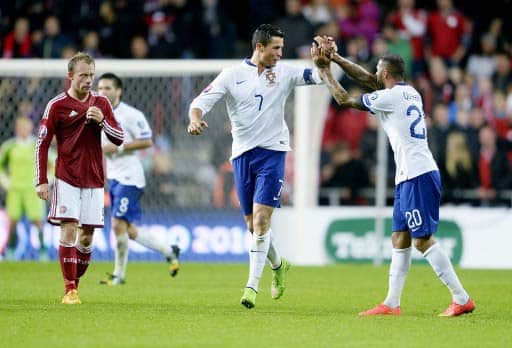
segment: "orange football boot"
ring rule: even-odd
[[[392,308],[384,304],[380,304],[375,307],[369,310],[362,312],[359,313],[359,316],[363,316],[382,315],[393,315],[397,316],[401,314],[401,312],[400,307],[398,307]]]
[[[454,302],[453,301],[450,305],[443,313],[439,314],[439,316],[444,317],[454,317],[459,316],[466,313],[470,313],[474,311],[475,307],[475,302],[471,299],[469,299],[467,303],[463,305],[458,304]]]

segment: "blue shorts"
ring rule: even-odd
[[[244,153],[232,161],[235,183],[242,210],[244,215],[250,215],[253,211],[253,203],[257,203],[269,206],[276,207],[280,207],[280,198],[284,182],[284,171],[286,152],[270,150],[257,147]]]
[[[109,180],[109,189],[111,204],[111,217],[124,220],[130,223],[140,220],[141,216],[141,208],[139,202],[143,192],[143,189],[138,188],[135,186],[129,186],[120,184],[117,180]]]
[[[439,211],[441,192],[441,180],[439,171],[432,171],[403,182],[397,185],[395,192],[393,216],[393,231],[409,231],[413,238],[427,237],[437,231],[439,220]]]

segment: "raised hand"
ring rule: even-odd
[[[328,43],[326,37],[316,36],[313,41],[311,49],[311,53],[312,59],[316,66],[321,69],[328,68],[330,64],[330,58],[328,50],[330,49],[329,43]]]

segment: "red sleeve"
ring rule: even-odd
[[[55,104],[51,102],[47,104],[47,105],[40,124],[38,132],[38,138],[36,146],[36,176],[35,180],[36,186],[43,184],[48,183],[47,172],[48,154],[48,150],[55,132]]]
[[[103,106],[102,111],[104,115],[103,126],[103,130],[110,141],[114,144],[118,146],[122,144],[124,139],[124,135],[123,131],[121,127],[116,120],[114,116],[113,110],[109,101],[105,97],[101,97],[103,101]]]

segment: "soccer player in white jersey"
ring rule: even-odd
[[[111,206],[111,225],[116,237],[114,272],[99,283],[109,285],[117,285],[125,283],[128,254],[128,237],[146,247],[161,253],[165,256],[169,264],[170,275],[174,277],[177,273],[179,268],[179,248],[175,245],[169,246],[152,238],[148,231],[138,229],[135,223],[141,219],[141,208],[139,202],[146,183],[142,164],[136,151],[152,147],[152,131],[143,113],[137,109],[121,101],[122,91],[122,81],[117,75],[110,73],[105,73],[98,79],[98,91],[109,99],[113,107],[115,119],[119,122],[125,134],[124,143],[118,147],[113,146],[105,136],[102,140],[102,148],[106,158],[107,176],[109,187]]]
[[[398,55],[386,55],[379,60],[376,75],[371,74],[361,67],[338,55],[335,44],[327,38],[316,38],[319,45],[312,44],[312,58],[320,69],[320,74],[339,105],[368,111],[378,117],[388,137],[393,150],[396,167],[395,183],[396,183],[393,215],[392,254],[389,276],[389,285],[388,294],[384,302],[369,310],[359,313],[363,316],[376,315],[399,315],[401,294],[411,262],[411,248],[412,242],[428,261],[441,281],[447,286],[452,295],[453,302],[440,316],[453,317],[474,311],[475,304],[463,287],[448,257],[434,238],[438,226],[441,189],[441,180],[438,168],[428,147],[425,120],[421,96],[415,89],[404,82],[404,60]],[[333,76],[329,68],[330,60],[334,61],[352,78],[374,91],[357,98],[351,97]]]
[[[280,256],[271,235],[270,222],[274,208],[278,207],[284,179],[284,166],[286,152],[291,150],[288,128],[284,119],[284,106],[287,98],[295,86],[322,83],[317,69],[300,68],[279,63],[284,45],[284,34],[278,27],[268,24],[262,24],[253,32],[252,42],[253,52],[251,58],[247,58],[237,65],[222,71],[215,79],[190,105],[188,132],[192,135],[200,135],[208,125],[202,118],[220,100],[224,98],[231,123],[233,140],[231,157],[238,196],[248,229],[252,233],[249,278],[240,303],[248,308],[254,307],[259,283],[267,257],[273,271],[271,294],[274,299],[280,299],[285,289],[285,278],[290,265],[286,258]]]

